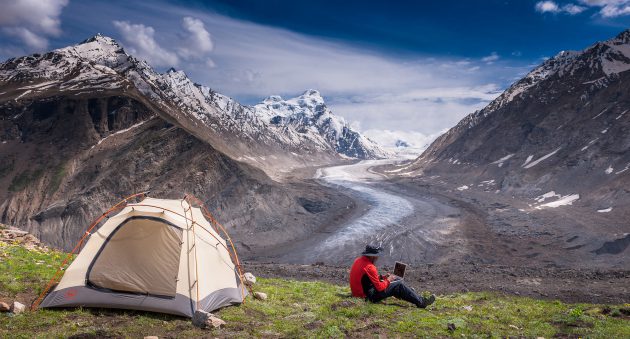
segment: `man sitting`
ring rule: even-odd
[[[353,263],[350,273],[350,285],[353,296],[367,299],[372,302],[378,302],[391,296],[410,302],[420,308],[424,308],[432,304],[435,300],[435,295],[425,298],[419,295],[405,284],[399,277],[388,273],[384,276],[379,276],[375,263],[383,249],[375,246],[367,245],[364,252]]]

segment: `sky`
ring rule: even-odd
[[[284,98],[294,97],[309,89],[318,89],[335,114],[343,116],[353,127],[386,146],[400,138],[417,147],[424,145],[468,114],[483,107],[539,63],[563,50],[581,50],[598,41],[609,39],[630,26],[630,0],[516,1],[470,1],[450,0],[438,1],[291,1],[277,0],[255,1],[194,1],[0,0],[0,59],[41,52],[78,43],[98,33],[113,37],[131,54],[147,61],[160,73],[171,67],[184,70],[191,79],[246,104],[254,104],[271,95],[280,95]]]

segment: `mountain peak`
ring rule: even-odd
[[[630,29],[626,29],[620,33],[613,39],[611,40],[624,43],[630,43]]]
[[[305,91],[304,91],[301,96],[305,97],[322,98],[323,101],[323,99],[320,92],[317,90],[313,89],[309,89]]]
[[[92,37],[85,40],[80,43],[79,44],[79,45],[86,44],[94,42],[110,45],[116,46],[120,46],[114,39],[108,36],[103,35],[100,33],[98,33]]]
[[[271,95],[263,100],[263,103],[273,103],[283,101],[282,97],[278,95]]]

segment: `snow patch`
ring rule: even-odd
[[[504,162],[513,157],[516,154],[509,154],[500,159],[491,163],[491,164],[495,164],[499,166],[497,167],[502,167]]]
[[[610,174],[614,171],[613,170],[612,166],[609,166],[605,171],[606,174]]]
[[[587,145],[583,147],[580,151],[584,151],[588,149],[588,147],[592,145],[592,144],[598,140],[598,138],[594,138],[596,139],[591,140]]]
[[[593,120],[597,118],[607,111],[610,108],[608,107],[607,107],[598,114],[592,118]]]
[[[597,212],[602,213],[606,213],[611,212],[613,208],[612,207],[608,207],[610,208],[602,209],[597,210]]]
[[[560,196],[556,194],[555,191],[551,191],[535,198],[536,201],[540,203],[545,201],[546,199],[557,196],[559,197]]]
[[[559,196],[559,199],[555,201],[543,204],[536,206],[536,209],[551,208],[556,208],[562,206],[568,205],[572,205],[572,203],[580,198],[580,194],[573,194],[564,196],[560,196],[556,194],[553,191],[548,193],[553,193],[553,196]]]
[[[462,191],[469,189],[469,186],[465,185],[458,187],[457,190]]]
[[[151,119],[150,117],[150,119],[143,121],[140,122],[133,125],[126,129],[120,130],[105,137],[98,141],[97,144],[93,145],[90,149],[90,150],[99,145],[104,141],[109,138],[116,135],[124,133],[139,126],[143,124],[147,121]]]
[[[630,163],[628,163],[625,167],[625,168],[619,171],[615,172],[615,174],[620,174],[628,170],[629,168],[630,170]]]
[[[523,167],[527,169],[531,168],[535,166],[541,162],[552,156],[556,153],[562,148],[560,147],[558,148],[552,152],[532,162],[528,164],[523,166]],[[527,159],[529,160],[525,163],[529,162],[530,158]]]

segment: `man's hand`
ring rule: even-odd
[[[387,273],[386,275],[386,279],[391,282],[392,282],[398,279],[398,277],[392,274]]]

